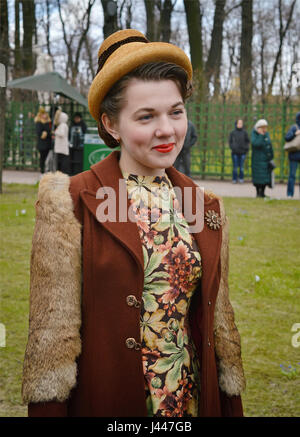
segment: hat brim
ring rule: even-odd
[[[151,62],[170,62],[182,67],[187,73],[189,80],[192,80],[192,67],[189,59],[182,49],[172,44],[160,42],[148,43],[139,43],[137,42],[124,45],[118,48],[110,57],[96,76],[91,85],[88,96],[88,100],[89,110],[93,118],[98,121],[100,113],[100,106],[103,99],[113,85],[115,83],[125,75],[139,66]]]

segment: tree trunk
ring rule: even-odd
[[[184,4],[189,37],[190,50],[191,60],[194,71],[195,85],[196,83],[195,91],[195,95],[197,100],[203,100],[203,93],[204,89],[203,84],[203,60],[202,37],[202,18],[200,8],[200,3],[198,0],[192,1],[188,0],[184,0]]]
[[[146,36],[149,41],[155,41],[156,39],[156,29],[155,8],[155,1],[153,0],[144,0],[145,9],[146,13],[147,28],[146,32]]]
[[[209,95],[209,84],[213,76],[214,78],[214,86],[215,84],[214,96],[218,96],[220,89],[220,83],[219,79],[222,54],[223,30],[223,26],[225,15],[225,6],[226,0],[216,0],[214,17],[214,21],[213,28],[211,36],[211,44],[207,61],[205,66],[206,88],[206,92],[207,98]]]
[[[127,4],[126,15],[126,28],[128,29],[132,27],[131,25],[132,19],[132,3],[131,1]]]
[[[33,51],[33,39],[35,32],[35,7],[34,0],[22,0],[23,24],[23,53],[24,53],[22,62],[23,66],[23,71],[26,76],[32,75],[35,69],[35,59]]]
[[[265,40],[263,35],[262,34],[262,38],[260,50],[260,60],[261,80],[261,101],[264,106],[265,102],[266,90],[265,87],[266,83],[265,74],[265,59],[264,55],[265,51]]]
[[[0,0],[0,14],[1,18],[0,23],[0,61],[5,67],[5,84],[7,77],[7,68],[9,61],[9,50],[8,27],[8,11],[7,0]],[[4,151],[5,139],[5,124],[6,102],[6,92],[5,87],[0,87],[0,145],[0,195],[2,192],[2,172]]]
[[[252,101],[252,92],[253,88],[252,77],[252,48],[253,26],[253,0],[242,0],[242,25],[241,44],[240,71],[240,81],[241,103],[246,105]]]
[[[113,15],[114,9],[110,6],[114,3],[110,0],[101,0],[102,5],[104,14],[104,24],[103,29],[104,39],[105,39],[110,35],[120,29],[118,27],[117,16],[117,2],[115,2],[115,12]]]
[[[51,49],[50,44],[50,5],[49,0],[46,0],[46,12],[47,16],[46,29],[46,35],[47,51],[48,55],[52,57]],[[54,62],[54,59],[53,60]]]
[[[161,35],[161,40],[164,42],[170,42],[171,30],[171,18],[174,6],[174,5],[171,0],[165,0],[162,8],[161,15],[160,23]]]
[[[13,72],[14,74],[14,78],[16,78],[20,77],[22,69],[22,60],[20,46],[20,2],[19,0],[15,0],[15,36],[14,40],[15,44],[14,59],[14,68]]]

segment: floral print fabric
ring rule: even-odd
[[[144,259],[144,286],[141,310],[141,342],[147,406],[149,416],[181,417],[198,416],[198,400],[200,388],[199,375],[200,371],[195,349],[190,336],[188,321],[188,310],[191,299],[201,275],[201,260],[197,245],[180,210],[179,204],[170,180],[167,176],[140,176],[123,172],[132,209],[138,228],[142,243]]]

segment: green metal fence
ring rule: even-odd
[[[277,181],[286,181],[288,177],[288,158],[283,149],[285,134],[291,125],[295,123],[295,115],[300,109],[298,105],[284,103],[280,104],[252,105],[245,106],[237,104],[218,104],[212,103],[204,104],[187,103],[188,118],[195,124],[198,134],[197,144],[192,148],[192,175],[203,178],[230,179],[232,174],[231,152],[228,143],[229,132],[234,129],[234,123],[237,118],[242,118],[250,138],[252,127],[258,119],[263,118],[267,119],[275,156],[276,167],[275,172]],[[39,170],[39,154],[36,147],[37,142],[34,123],[32,114],[36,114],[39,106],[38,102],[9,102],[7,106],[5,137],[4,162],[4,168],[29,169]],[[96,127],[96,124],[85,107],[72,102],[61,105],[71,119],[74,112],[81,112],[86,123],[91,127]],[[245,161],[245,179],[251,179],[251,149]],[[300,177],[300,168],[298,172]]]
[[[275,171],[277,181],[284,181],[288,179],[289,167],[288,157],[283,148],[285,135],[290,126],[295,123],[295,114],[300,110],[299,106],[285,103],[280,104],[256,105],[222,104],[196,104],[190,103],[188,106],[188,115],[190,120],[194,122],[198,133],[198,138],[197,145],[192,148],[192,174],[197,175],[203,178],[208,177],[222,179],[230,179],[232,176],[232,163],[231,152],[228,142],[230,132],[234,129],[234,123],[238,118],[242,118],[250,139],[253,126],[258,119],[263,118],[267,120],[269,124],[269,131],[272,142],[277,167]],[[247,155],[245,163],[245,179],[251,179],[251,147],[250,151]]]

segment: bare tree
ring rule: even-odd
[[[242,27],[241,40],[240,63],[240,80],[241,102],[244,104],[249,104],[252,100],[252,49],[253,27],[253,0],[242,0]]]
[[[34,0],[22,0],[23,29],[23,37],[22,54],[23,52],[22,61],[23,73],[26,75],[30,75],[34,72],[35,68],[35,57],[33,51],[33,38],[35,34],[35,7]]]
[[[144,0],[145,9],[146,13],[146,27],[147,25],[146,35],[147,39],[151,41],[157,40],[156,36],[157,34],[156,27],[157,29],[157,24],[155,14],[156,2],[153,0]]]
[[[8,26],[8,9],[7,0],[0,0],[0,14],[1,18],[0,23],[0,62],[6,66],[8,65],[9,59],[10,49],[9,45]]]
[[[67,31],[67,18],[63,16],[61,0],[57,0],[57,4],[61,23],[63,32],[63,38],[67,51],[67,64],[66,68],[67,78],[71,79],[71,84],[75,86],[78,73],[79,67],[80,56],[82,48],[85,43],[87,34],[90,26],[90,20],[92,8],[96,0],[88,0],[87,6],[84,10],[83,15],[78,14],[77,17],[78,28],[76,28],[74,32]],[[81,11],[83,6],[80,6]]]
[[[125,29],[131,28],[132,17],[133,11],[133,4],[132,0],[122,0],[121,4],[119,5],[118,14],[118,26],[120,29],[127,28]],[[121,23],[125,22],[124,25]]]
[[[1,18],[0,23],[0,61],[5,67],[5,83],[7,78],[7,69],[9,61],[9,51],[8,24],[8,9],[7,0],[0,0],[0,14]],[[0,109],[0,193],[2,193],[2,171],[4,150],[5,134],[5,125],[6,103],[6,96],[5,87],[0,87],[0,102],[1,100]]]
[[[22,59],[21,55],[20,36],[20,2],[19,0],[15,0],[15,23],[14,44],[15,47],[14,52],[14,77],[18,77],[21,75],[22,69]]]
[[[226,0],[216,0],[215,5],[214,22],[212,31],[211,36],[211,43],[209,52],[207,60],[205,66],[206,88],[206,94],[208,98],[209,91],[208,87],[210,81],[213,76],[214,78],[214,97],[218,96],[220,92],[220,70],[222,54],[223,32],[223,27],[225,15],[225,8]]]
[[[147,27],[146,34],[147,38],[151,41],[159,41],[170,42],[171,34],[171,20],[173,11],[176,4],[177,0],[144,0],[145,9],[146,13],[146,19]]]
[[[202,35],[202,17],[200,7],[200,2],[197,0],[194,1],[184,0],[184,4],[186,16],[186,19],[189,37],[190,50],[191,60],[195,74],[196,81],[197,83],[198,99],[202,100],[203,96],[203,58]]]
[[[164,42],[170,42],[171,32],[171,21],[172,13],[176,4],[177,0],[171,1],[173,0],[164,0],[163,2],[161,1],[158,2],[158,5],[160,13],[159,29],[160,37],[159,39]]]
[[[106,38],[111,34],[118,30],[119,30],[117,18],[118,17],[117,12],[117,3],[116,1],[106,0],[101,0],[103,10],[104,14],[104,23],[103,30],[104,38]]]
[[[50,15],[50,0],[46,0],[46,33],[47,51],[48,55],[52,57],[51,49],[50,44],[50,22],[51,24]]]
[[[294,9],[297,0],[293,0],[290,7],[285,26],[283,23],[283,9],[282,0],[278,0],[279,22],[279,44],[275,60],[273,67],[271,80],[268,86],[268,95],[271,95],[280,60],[284,39],[287,33],[287,31],[291,23],[292,18]]]

